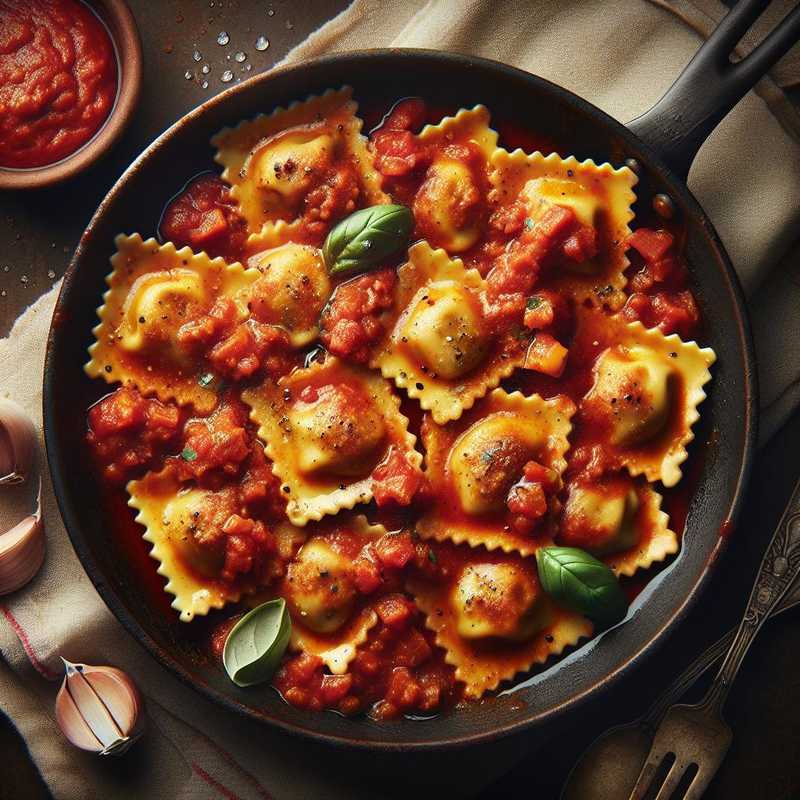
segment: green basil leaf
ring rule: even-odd
[[[552,546],[541,548],[536,552],[538,572],[543,589],[560,604],[605,625],[611,625],[622,619],[627,612],[627,600],[615,575],[609,567],[588,553],[578,548]]]
[[[291,622],[285,600],[281,598],[260,605],[243,616],[231,630],[226,640],[223,652],[223,661],[226,671],[233,682],[242,687],[254,685],[268,680],[276,670],[288,644],[291,632]]]
[[[323,249],[324,259],[330,273],[335,274],[367,270],[376,266],[385,259],[401,250],[407,245],[413,226],[413,216],[409,208],[394,204],[382,204],[360,210],[341,221],[328,234]]]

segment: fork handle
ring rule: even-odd
[[[788,590],[800,572],[800,480],[795,485],[791,498],[762,560],[744,615],[728,652],[717,675],[698,707],[712,714],[719,714],[745,655],[764,622],[771,614]]]

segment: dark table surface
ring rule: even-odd
[[[108,158],[65,187],[40,192],[0,194],[0,335],[5,335],[20,312],[62,275],[84,226],[108,188],[136,154],[179,116],[227,85],[220,78],[230,68],[238,81],[270,67],[313,30],[347,5],[343,0],[306,0],[302,3],[256,0],[129,0],[144,40],[145,71],[142,99],[133,124]],[[399,757],[380,765],[366,781],[376,797],[384,794],[387,783],[377,772],[402,774],[402,788],[391,796],[470,796],[465,792],[448,791],[448,770],[468,763],[506,765],[511,769],[480,796],[487,797],[531,797],[540,800],[555,800],[568,770],[582,749],[606,727],[636,718],[683,667],[739,618],[763,550],[799,473],[796,454],[800,453],[800,413],[759,455],[741,522],[704,598],[659,652],[628,679],[553,728],[545,744],[534,751],[524,736],[494,747],[438,759],[416,760],[412,768]],[[788,612],[767,625],[745,663],[725,710],[735,734],[730,754],[705,797],[711,800],[795,800],[800,797],[800,685],[797,668],[800,652],[800,609]],[[3,755],[0,800],[48,796],[11,724],[0,714],[0,751]],[[341,763],[341,755],[322,751],[314,756],[333,764]],[[255,49],[255,40],[264,34],[271,44],[264,52]],[[222,30],[231,37],[227,47],[216,43]],[[241,50],[247,59],[239,64],[233,56]]]

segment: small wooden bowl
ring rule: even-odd
[[[108,117],[95,135],[75,152],[61,160],[50,165],[21,169],[14,169],[0,166],[0,189],[33,189],[51,186],[66,180],[83,171],[108,151],[120,136],[131,119],[139,97],[142,81],[142,51],[138,30],[132,14],[125,0],[86,0],[87,5],[91,7],[106,26],[111,36],[117,58],[118,70],[118,89],[116,101]]]

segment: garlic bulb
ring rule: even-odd
[[[0,398],[0,486],[25,482],[31,469],[36,443],[36,431],[30,419],[18,404],[8,399]]]
[[[77,747],[104,755],[124,753],[143,732],[143,708],[139,692],[128,675],[115,667],[74,664],[62,658],[65,666],[65,676],[56,699],[55,710],[58,723],[68,740]]]
[[[31,580],[41,567],[45,553],[45,541],[41,502],[41,480],[40,478],[36,512],[25,518],[8,531],[0,534],[0,596],[13,592],[25,585]]]

